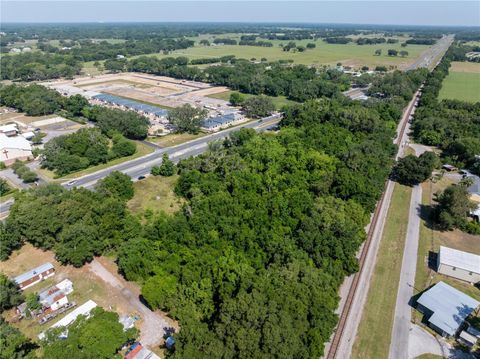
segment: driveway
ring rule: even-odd
[[[11,168],[8,168],[1,171],[0,172],[0,178],[5,178],[10,182],[16,187],[22,189],[29,188],[29,185],[25,183],[15,174]]]
[[[168,329],[172,328],[172,320],[167,317],[163,314],[157,311],[155,312],[151,310],[142,303],[139,298],[139,293],[137,293],[129,287],[129,283],[109,271],[105,266],[100,263],[97,258],[88,265],[90,271],[102,279],[103,281],[116,290],[120,291],[121,295],[126,299],[132,308],[132,311],[137,311],[140,315],[142,320],[140,326],[140,342],[147,347],[151,347],[158,346],[161,342]]]
[[[410,323],[409,333],[408,352],[408,359],[413,359],[423,354],[433,354],[443,356],[444,354],[442,346],[436,338],[425,330],[416,324]]]

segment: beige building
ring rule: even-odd
[[[0,133],[0,162],[3,162],[6,166],[13,164],[17,160],[24,161],[32,158],[32,148],[30,142],[22,136],[16,136],[10,137],[4,134],[5,133]]]
[[[438,266],[437,271],[442,274],[455,278],[469,282],[474,284],[480,282],[480,255],[470,253],[442,246],[441,246],[439,251],[437,264]]]

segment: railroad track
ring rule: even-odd
[[[346,299],[342,312],[341,311],[339,322],[335,331],[326,359],[336,359],[339,346],[352,305],[359,283],[367,256],[369,252],[374,236],[380,215],[380,213],[384,210],[386,189],[389,181],[387,180],[384,186],[384,190],[376,207],[372,218],[365,243],[365,244],[359,258],[359,271],[354,274],[351,286]],[[419,90],[417,90],[403,115],[400,130],[394,142],[399,148],[397,153],[397,157],[401,153],[402,147],[401,148],[402,142],[409,119],[419,94]],[[339,358],[343,359],[347,358]]]

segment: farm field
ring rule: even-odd
[[[452,62],[449,74],[444,80],[439,95],[439,99],[453,99],[471,102],[480,102],[480,63],[460,62]]]
[[[161,58],[173,56],[185,56],[191,59],[214,57],[219,57],[227,55],[234,55],[238,58],[253,59],[259,60],[265,57],[268,61],[287,60],[293,60],[296,64],[315,65],[336,65],[339,61],[344,65],[355,67],[367,66],[374,67],[378,65],[393,66],[401,69],[406,67],[416,59],[421,53],[430,47],[426,45],[410,45],[405,48],[400,47],[400,42],[395,44],[358,45],[353,43],[347,44],[329,44],[321,40],[314,41],[308,40],[295,41],[297,45],[305,45],[310,42],[315,42],[316,48],[302,52],[286,52],[278,45],[287,43],[289,41],[271,40],[274,45],[273,47],[241,46],[237,45],[203,46],[197,45],[191,48],[174,51],[167,55],[161,54],[155,54],[154,56]],[[388,49],[394,49],[398,51],[405,50],[409,52],[409,56],[404,58],[400,57],[391,57],[387,56]],[[376,49],[382,49],[382,56],[373,56]],[[236,38],[231,35],[230,38]]]
[[[373,275],[367,297],[362,318],[352,351],[352,358],[387,358],[389,350],[391,333],[393,325],[397,293],[407,229],[411,192],[411,188],[395,183],[392,199],[388,212],[381,242]]]
[[[128,207],[133,213],[140,214],[147,210],[154,212],[158,212],[162,211],[169,214],[176,212],[180,207],[182,202],[180,198],[177,197],[173,191],[178,176],[176,175],[170,177],[154,176],[150,176],[143,180],[134,183],[135,195],[128,203]]]
[[[459,230],[441,232],[430,228],[428,220],[430,214],[427,206],[422,215],[425,219],[421,221],[417,266],[415,281],[415,288],[420,291],[429,287],[441,280],[480,301],[480,290],[468,283],[449,277],[440,274],[431,269],[428,264],[430,255],[438,252],[441,245],[472,253],[480,253],[480,243],[477,236],[466,233]],[[455,182],[444,176],[440,181],[434,183],[431,181],[422,184],[423,193],[422,198],[423,205],[431,205],[433,203],[433,195],[439,191],[443,191],[446,187]],[[421,314],[414,310],[415,316],[420,320]]]

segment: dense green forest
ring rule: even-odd
[[[423,144],[436,146],[442,149],[442,155],[445,161],[451,162],[459,167],[466,167],[480,175],[480,162],[475,156],[480,153],[480,102],[472,104],[456,100],[438,100],[438,95],[441,88],[443,79],[447,76],[451,60],[461,60],[466,50],[461,47],[453,46],[448,51],[438,66],[428,77],[424,87],[419,107],[415,114],[413,124],[413,134],[415,139]]]

